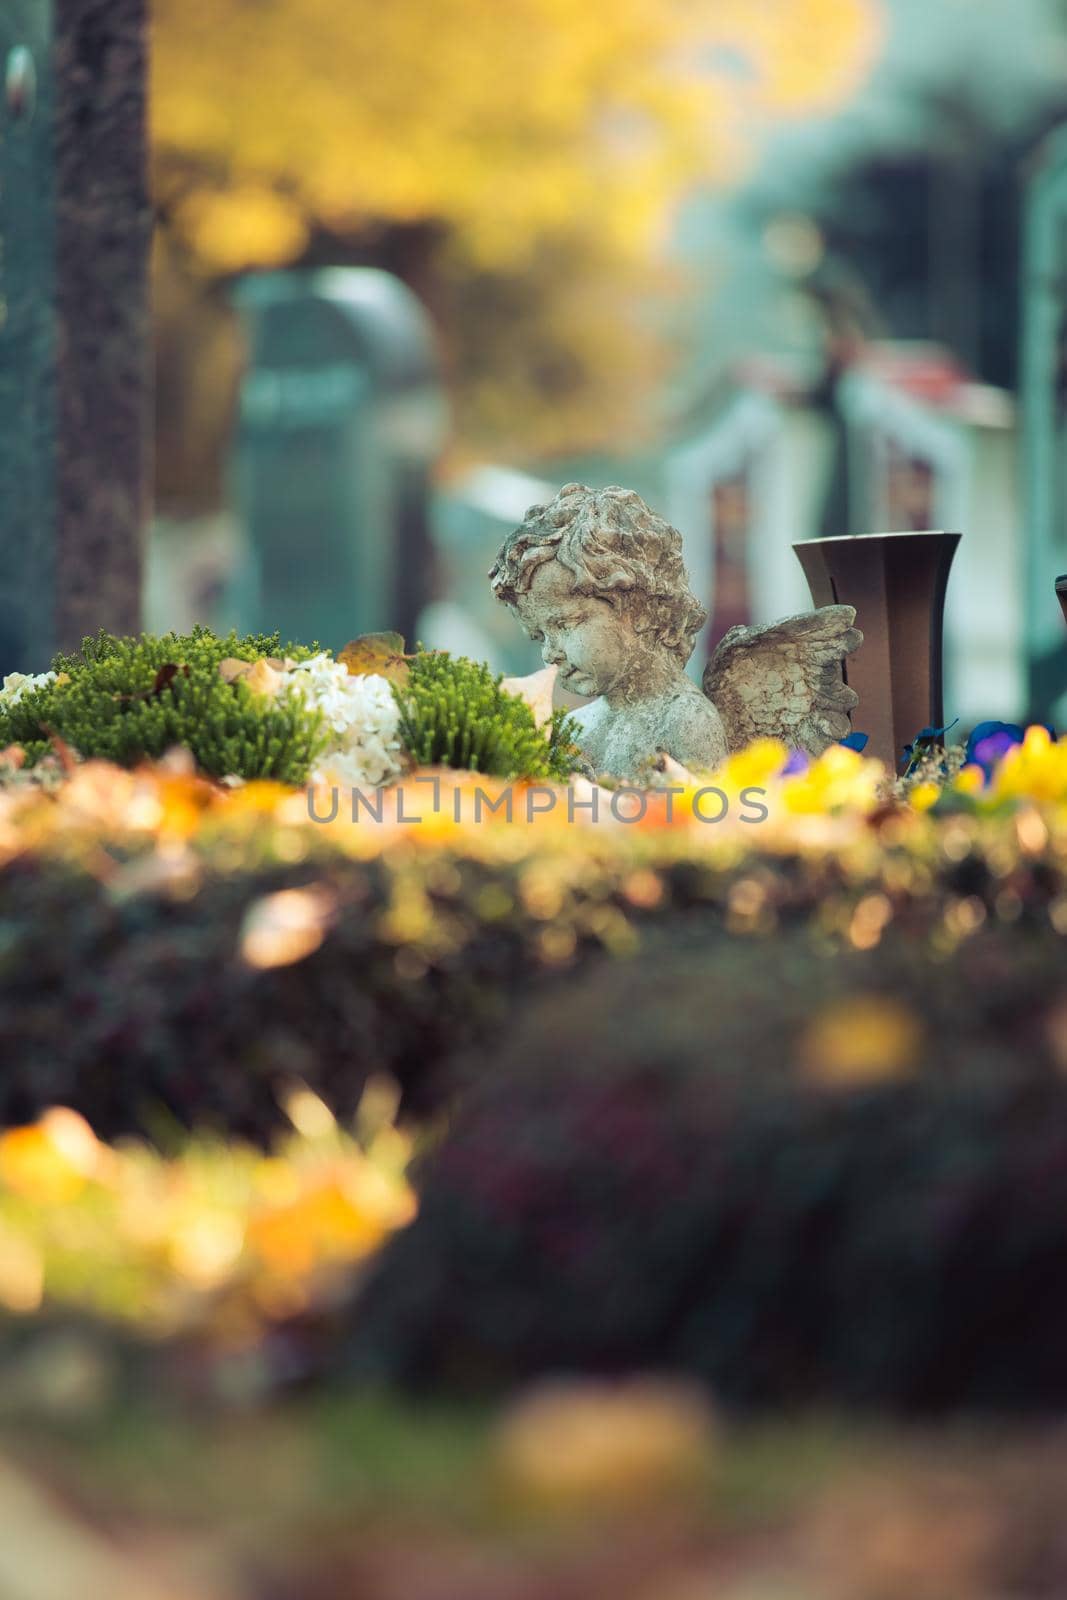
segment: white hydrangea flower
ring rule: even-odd
[[[337,738],[319,759],[309,776],[310,783],[362,788],[374,787],[395,778],[401,770],[403,750],[399,734],[399,711],[388,680],[378,675],[351,675],[346,666],[323,652],[291,668],[292,691],[300,694],[306,703],[321,711]]]
[[[309,783],[316,785],[335,786],[342,789],[370,789],[389,781],[398,774],[399,768],[393,761],[389,752],[381,748],[360,746],[355,748],[329,750],[321,757],[309,774]]]
[[[16,672],[5,676],[0,691],[0,706],[14,706],[26,695],[55,681],[56,673],[51,671],[42,674],[30,675]]]

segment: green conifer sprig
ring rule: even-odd
[[[577,766],[576,725],[566,713],[556,712],[547,732],[538,728],[532,710],[523,699],[501,690],[501,678],[483,664],[437,652],[420,652],[411,659],[407,682],[393,688],[400,710],[401,740],[417,764],[449,766],[506,778],[564,781]]]
[[[304,660],[318,648],[281,644],[279,635],[219,636],[198,625],[191,634],[120,638],[104,633],[84,640],[79,654],[57,654],[52,665],[56,674],[66,674],[69,681],[50,683],[28,693],[12,706],[0,708],[0,747],[21,744],[31,765],[47,752],[55,734],[84,757],[105,759],[126,766],[158,757],[177,744],[189,748],[203,772],[219,777],[231,775],[302,785],[314,760],[326,747],[330,736],[324,718],[295,695],[270,700],[253,692],[241,681],[226,683],[219,674],[219,663],[228,657],[250,661],[278,654]]]

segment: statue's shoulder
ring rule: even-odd
[[[607,703],[603,696],[598,696],[590,701],[573,709],[569,714],[575,721],[582,731],[587,732],[594,730],[603,724],[606,719],[608,711]]]
[[[728,752],[726,737],[718,710],[695,683],[686,678],[683,685],[663,707],[662,735],[657,744],[683,765],[696,770],[707,770],[724,760]]]
[[[599,770],[603,770],[607,752],[607,739],[611,723],[610,710],[605,699],[600,696],[570,712],[579,729],[578,742],[585,757]]]

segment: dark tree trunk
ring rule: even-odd
[[[56,629],[60,644],[69,646],[100,626],[127,633],[139,626],[143,529],[147,510],[150,350],[148,273],[151,221],[146,172],[146,0],[57,0],[54,57],[56,82],[58,419],[61,444],[58,476]]]
[[[149,363],[148,253],[151,231],[145,153],[146,0],[10,0],[0,12],[0,56],[7,65],[7,84],[0,107],[0,280],[7,316],[0,330],[0,672],[41,668],[56,647],[70,648],[101,626],[126,633],[139,625],[142,535],[147,507]]]

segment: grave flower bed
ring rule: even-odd
[[[38,675],[10,674],[0,684],[0,748],[21,770],[39,767],[44,778],[76,757],[104,759],[129,767],[178,747],[188,751],[201,774],[233,783],[252,779],[373,786],[393,780],[414,764],[436,762],[508,777],[564,778],[576,764],[568,718],[512,692],[483,665],[440,652],[406,653],[398,634],[367,635],[351,642],[337,656],[316,646],[282,644],[278,635],[218,636],[198,625],[190,635],[85,638],[79,654],[57,655],[49,671]]]
[[[1048,993],[1058,992],[1059,941],[1066,927],[1067,746],[1034,729],[988,776],[969,767],[936,790],[926,777],[903,799],[889,797],[881,767],[837,746],[798,775],[784,776],[781,746],[753,746],[714,778],[645,793],[642,817],[625,822],[635,796],[591,821],[589,784],[537,785],[537,808],[525,809],[533,787],[433,768],[382,792],[381,818],[343,806],[329,823],[326,796],[259,781],[232,790],[167,764],[128,771],[98,760],[77,764],[54,792],[17,782],[0,793],[0,907],[3,919],[0,1014],[6,1045],[0,1111],[5,1122],[26,1121],[54,1103],[80,1110],[101,1134],[203,1125],[264,1139],[279,1121],[278,1088],[300,1076],[342,1117],[354,1112],[367,1077],[385,1071],[399,1079],[410,1109],[430,1108],[446,1093],[453,1062],[498,1047],[519,999],[552,986],[588,962],[640,953],[659,938],[741,941],[773,992],[775,937],[783,928],[805,928],[815,994],[831,981],[837,952],[852,951],[885,965],[893,948],[921,951],[926,964],[908,977],[907,1006],[954,992],[952,958],[995,930],[1020,954],[1032,946],[1048,953]],[[697,798],[711,789],[730,800],[757,788],[768,816],[752,825],[739,810]],[[509,791],[513,821],[500,810],[473,817],[479,795],[498,801]],[[731,1015],[728,985],[717,1004]]]
[[[373,1238],[385,1251],[363,1284],[344,1251],[324,1302],[309,1304],[320,1368],[451,1388],[507,1383],[563,1364],[598,1373],[664,1363],[691,1371],[736,1401],[836,1398],[899,1405],[1018,1403],[1053,1392],[1062,1315],[1048,1265],[1061,1254],[1060,1207],[1043,1205],[1061,1180],[1067,1043],[1067,745],[1044,729],[1006,730],[953,754],[926,743],[903,781],[841,745],[810,762],[762,740],[710,775],[653,769],[641,789],[574,772],[565,729],[479,669],[432,657],[390,681],[394,646],[366,645],[352,665],[262,641],[199,641],[205,660],[185,678],[193,648],[98,653],[81,694],[104,734],[98,750],[57,713],[76,682],[10,686],[7,737],[31,711],[47,737],[8,745],[0,794],[0,1122],[31,1147],[42,1117],[81,1116],[96,1142],[135,1136],[177,1161],[185,1139],[238,1141],[246,1174],[286,1126],[294,1085],[346,1127],[383,1074],[396,1082],[404,1125],[433,1133],[410,1181],[423,1209],[407,1229],[402,1205]],[[198,678],[244,731],[216,727],[212,759],[170,725]],[[300,784],[268,776],[279,726],[262,742],[263,707],[317,746]],[[53,1305],[48,1250],[16,1203],[5,1223],[12,1262],[35,1260],[41,1312]],[[936,1310],[946,1273],[974,1313],[971,1362],[953,1361],[964,1333]],[[1022,1323],[987,1331],[982,1305],[1041,1301],[1043,1336]],[[125,736],[161,721],[166,748],[145,761]],[[906,1303],[895,1346],[877,1333]],[[217,1297],[205,1297],[192,1316],[209,1329]],[[119,1276],[144,1271],[131,1241]]]

